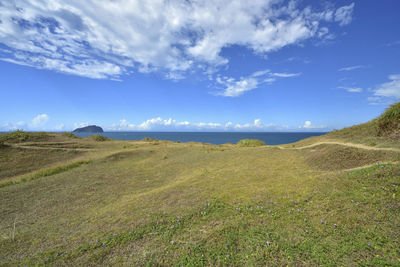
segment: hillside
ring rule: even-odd
[[[1,136],[5,144],[0,148],[1,158],[0,192],[1,266],[19,265],[90,266],[182,266],[349,265],[375,266],[400,264],[400,164],[400,149],[395,144],[399,134],[393,110],[398,109],[398,103],[375,121],[282,146],[244,146],[248,141],[235,145],[215,145],[196,143],[178,143],[148,139],[140,141],[103,141],[96,138],[79,138],[66,134],[48,134],[37,139],[34,133],[18,133],[27,136],[21,141],[12,137],[14,133]]]

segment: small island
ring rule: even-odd
[[[73,131],[73,132],[78,133],[100,133],[104,132],[102,128],[98,126],[94,125],[91,125],[89,126],[78,128],[74,130]]]

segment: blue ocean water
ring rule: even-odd
[[[258,139],[263,141],[269,145],[275,145],[291,143],[313,136],[317,136],[325,134],[324,132],[105,132],[100,135],[117,140],[140,140],[146,137],[162,140],[167,140],[185,142],[198,142],[215,144],[236,143],[242,139]],[[73,133],[78,136],[85,137],[92,135],[94,133]]]

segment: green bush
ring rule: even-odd
[[[112,140],[104,136],[97,134],[95,135],[89,136],[89,138],[93,139],[93,140],[101,142],[103,141],[107,141]]]
[[[243,139],[239,141],[238,140],[237,145],[244,147],[252,147],[263,146],[267,145],[262,141],[257,139]]]

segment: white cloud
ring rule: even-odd
[[[392,42],[385,44],[383,45],[389,47],[393,46],[400,45],[400,40]]]
[[[318,126],[312,125],[311,121],[305,121],[303,125],[301,126],[299,126],[299,128],[308,129],[327,129],[327,127],[325,126]]]
[[[349,92],[354,93],[359,93],[363,91],[363,89],[358,87],[345,87],[341,86],[337,88],[343,89]]]
[[[79,128],[85,127],[90,125],[88,124],[90,123],[85,122],[81,122],[79,123],[74,123],[74,129]]]
[[[34,129],[35,128],[41,127],[47,123],[49,119],[49,116],[46,114],[41,114],[37,115],[32,121],[32,125]]]
[[[266,124],[262,123],[261,119],[256,119],[251,123],[238,124],[234,124],[231,122],[224,123],[210,122],[200,122],[178,121],[171,118],[167,119],[163,119],[160,117],[150,119],[138,124],[129,123],[126,119],[120,120],[120,122],[112,125],[111,127],[105,127],[105,129],[113,131],[172,131],[176,130],[183,131],[189,131],[193,130],[198,131],[253,131],[282,130],[286,130],[289,128],[286,126],[281,126],[274,124]]]
[[[271,84],[277,80],[273,77],[284,78],[295,77],[301,75],[301,73],[272,73],[268,70],[263,70],[257,71],[253,73],[246,77],[241,77],[237,79],[230,77],[223,76],[223,77],[219,76],[215,79],[216,83],[223,86],[223,92],[217,93],[219,95],[230,97],[236,97],[241,95],[248,91],[258,88],[262,84],[266,83]]]
[[[13,123],[7,122],[2,124],[0,128],[1,129],[6,131],[15,130],[24,130],[27,126],[27,124],[25,122],[21,121],[19,122]]]
[[[204,64],[212,69],[230,62],[220,54],[223,48],[234,45],[244,46],[257,54],[269,53],[313,37],[326,38],[328,31],[327,22],[337,21],[341,26],[350,23],[354,4],[336,9],[328,7],[318,13],[309,7],[303,8],[296,6],[296,1],[287,2],[276,0],[243,1],[239,0],[191,1],[179,0],[166,1],[152,0],[145,1],[133,0],[115,0],[111,1],[89,0],[84,1],[44,0],[25,0],[21,1],[2,1],[0,7],[1,20],[0,27],[0,42],[6,47],[0,51],[1,60],[19,64],[97,79],[117,78],[132,71],[149,72],[160,72],[166,77],[173,80],[182,79],[187,71],[192,71]]]
[[[231,97],[236,97],[241,95],[246,92],[256,88],[258,87],[259,83],[258,79],[251,77],[240,78],[239,80],[235,80],[234,78],[227,78],[229,77],[223,78],[217,77],[216,82],[219,84],[224,86],[224,91],[220,95]]]
[[[355,5],[355,3],[352,3],[352,4],[338,8],[335,13],[335,21],[339,22],[339,25],[342,26],[349,24],[352,20],[352,17],[353,9]]]
[[[310,128],[311,126],[311,121],[305,121],[304,126],[303,124],[303,128]]]
[[[62,123],[57,125],[54,127],[54,130],[59,131],[61,131],[65,129],[65,125]]]
[[[339,69],[338,71],[348,71],[364,68],[366,68],[366,66],[362,65],[356,65],[354,66],[344,67]]]
[[[272,76],[280,77],[282,78],[286,78],[299,76],[302,74],[300,73],[272,73]]]
[[[400,74],[393,74],[388,77],[390,81],[382,84],[378,86],[374,93],[375,97],[392,97],[390,98],[400,99]]]

